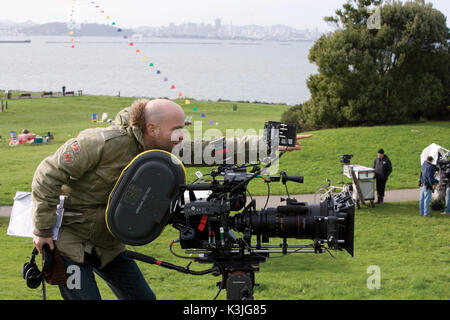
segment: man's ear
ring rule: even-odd
[[[146,131],[148,135],[152,137],[156,137],[159,131],[159,130],[158,126],[150,122],[146,124]]]

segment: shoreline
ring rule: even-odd
[[[293,107],[297,105],[290,105],[286,103],[282,102],[249,101],[247,100],[232,100],[224,99],[220,98],[216,100],[206,99],[208,100],[199,100],[195,98],[191,97],[157,97],[135,96],[130,96],[98,94],[94,94],[84,93],[84,90],[77,89],[73,91],[75,95],[67,95],[67,93],[71,91],[66,91],[66,95],[64,96],[61,91],[53,91],[53,92],[54,96],[51,97],[77,97],[81,96],[94,97],[122,98],[129,98],[133,99],[146,98],[153,100],[154,99],[183,100],[188,100],[198,102],[214,102],[253,104],[259,104],[279,106]],[[35,99],[37,95],[41,95],[46,92],[52,92],[52,91],[40,90],[36,90],[10,89],[0,89],[0,99],[5,100],[10,100],[5,98],[5,94],[6,90],[7,90],[11,93],[28,94],[31,94]],[[20,99],[20,95],[15,95],[10,98],[11,100]],[[81,90],[82,95],[76,94]],[[28,98],[22,98],[25,99],[30,99]]]

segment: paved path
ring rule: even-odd
[[[386,191],[384,202],[392,202],[415,201],[419,201],[419,189],[402,189],[400,190],[396,190]],[[287,197],[284,195],[272,195],[269,199],[267,207],[273,207],[277,206],[281,204],[285,204],[285,202],[281,203],[280,201],[281,197]],[[302,202],[314,203],[314,194],[307,194],[303,195],[294,195],[293,197]],[[0,217],[9,217],[11,210],[12,206],[0,206]],[[257,208],[263,208],[265,204],[267,197],[265,196],[255,196]]]

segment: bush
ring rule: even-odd
[[[342,10],[336,11],[337,16],[324,18],[340,27],[337,31],[321,36],[310,50],[309,60],[317,64],[319,73],[309,77],[307,83],[312,98],[301,106],[292,108],[283,115],[284,119],[295,120],[301,130],[331,127],[392,124],[409,122],[424,119],[441,119],[449,117],[450,93],[450,61],[449,46],[450,34],[446,24],[446,18],[442,13],[420,0],[405,3],[395,2],[384,5],[381,9],[381,28],[373,31],[367,27],[370,6],[380,4],[380,0],[352,0],[345,4]]]

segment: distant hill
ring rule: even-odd
[[[312,29],[299,30],[283,25],[276,25],[268,27],[253,25],[239,26],[216,23],[216,25],[200,23],[184,23],[177,25],[171,22],[168,26],[154,27],[149,27],[143,26],[132,29],[124,29],[119,33],[117,27],[109,25],[90,23],[85,23],[76,26],[74,32],[75,36],[91,36],[120,37],[124,35],[130,36],[139,34],[145,37],[178,38],[198,38],[202,39],[243,40],[284,41],[313,41],[319,38],[320,34],[317,28]],[[12,22],[7,20],[0,20],[0,36],[60,36],[69,35],[70,29],[67,22],[54,22],[42,24],[36,24],[32,21],[28,21],[21,23]]]
[[[120,37],[124,34],[131,35],[135,33],[132,29],[123,29],[122,32],[118,32],[118,28],[106,25],[96,24],[82,24],[74,31],[77,36],[99,36],[116,37]],[[31,26],[23,27],[20,31],[23,35],[30,36],[58,36],[65,35],[69,34],[70,29],[68,27],[67,23],[53,22],[54,23],[49,23]]]

